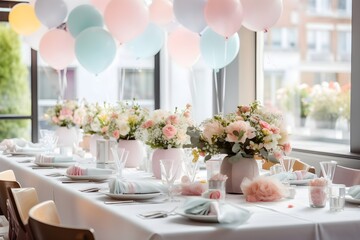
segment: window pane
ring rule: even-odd
[[[76,61],[68,67],[66,71],[66,87],[64,93],[64,99],[70,99],[85,100],[91,103],[97,102],[101,103],[106,102],[111,103],[115,103],[120,100],[132,101],[134,99],[141,105],[150,109],[154,109],[154,57],[146,59],[137,59],[129,52],[120,47],[116,58],[112,64],[103,72],[96,76],[85,69]],[[38,70],[39,106],[39,114],[40,128],[51,128],[43,118],[44,114],[49,107],[54,105],[61,95],[62,81],[64,75],[63,71],[59,73],[51,68],[41,58],[39,54]]]
[[[11,138],[23,138],[29,141],[31,140],[31,120],[23,119],[25,120],[1,120],[0,118],[0,130],[1,128],[0,135],[0,142],[4,139]]]
[[[22,43],[18,35],[12,30],[10,28],[8,24],[1,22],[0,25],[0,79],[0,115],[6,114],[27,115],[31,115],[30,83],[30,75],[29,71],[30,59],[30,48]]]
[[[262,85],[263,90],[259,93],[259,97],[267,106],[278,109],[286,113],[286,121],[288,130],[292,133],[293,140],[318,140],[348,144],[349,140],[350,106],[350,89],[351,24],[351,15],[339,19],[336,14],[341,4],[337,1],[315,0],[306,2],[298,0],[284,2],[284,11],[277,25],[267,33],[272,36],[273,32],[286,31],[293,28],[296,33],[295,47],[290,51],[286,44],[281,44],[281,49],[286,51],[274,51],[270,48],[264,48],[264,77]],[[273,39],[266,36],[263,44],[272,46]],[[297,22],[292,20],[290,16],[295,13],[300,16]],[[323,14],[325,10],[332,13],[327,16]],[[344,1],[346,6],[351,6],[348,1]],[[314,13],[314,9],[319,10]]]

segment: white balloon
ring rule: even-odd
[[[184,26],[186,28],[194,32],[200,33],[206,28],[207,24],[205,20],[204,11],[206,0],[174,0],[173,3],[173,10],[176,18],[178,22]]]
[[[43,36],[47,33],[49,29],[43,25],[41,25],[41,27],[35,32],[29,35],[23,37],[23,40],[33,49],[37,51],[39,50],[39,48],[40,42]]]
[[[80,5],[89,4],[91,5],[91,1],[89,0],[64,0],[66,4],[68,9],[68,13],[69,13],[75,8]]]

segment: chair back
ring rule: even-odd
[[[0,172],[0,180],[12,181],[16,181],[16,178],[14,173],[13,170],[7,170]],[[0,210],[0,215],[4,215],[8,213],[3,213],[1,207]],[[6,200],[5,201],[6,203]]]
[[[23,225],[24,227],[28,222],[29,214],[29,210],[34,206],[39,203],[38,196],[36,191],[35,188],[15,188],[11,189],[8,189],[9,193],[10,201],[14,206],[14,209],[18,214],[19,219]]]
[[[14,173],[13,170],[8,170],[0,172],[0,180],[12,181],[16,181],[16,178]]]
[[[348,187],[350,187],[354,185],[360,185],[360,169],[355,169],[346,167],[339,165],[337,165],[335,171],[333,181],[333,183],[338,184],[344,184]]]
[[[7,190],[9,188],[20,188],[20,184],[18,182],[14,181],[0,180],[0,208],[5,217],[9,220],[8,212],[6,203],[8,198],[9,198],[9,194]]]
[[[58,214],[55,203],[51,200],[49,200],[38,204],[32,208],[29,213],[29,219],[28,223],[34,240],[64,240],[62,239],[71,240],[94,240],[94,234],[92,229],[85,229],[73,228],[61,226]]]
[[[300,171],[305,170],[311,173],[315,173],[316,168],[308,164],[301,161],[302,160],[297,159],[294,163],[293,167],[293,171]],[[274,165],[276,164],[274,163],[269,161],[265,161],[263,165],[263,169],[268,170]]]

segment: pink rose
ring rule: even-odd
[[[119,139],[120,135],[120,134],[119,130],[116,130],[113,132],[113,136],[115,139]]]
[[[105,127],[101,128],[101,132],[103,133],[107,133],[108,129],[108,126],[103,126]]]
[[[168,124],[164,126],[162,130],[163,133],[168,140],[173,138],[176,134],[177,133],[177,129],[172,125],[170,124]]]
[[[145,121],[142,125],[142,127],[146,129],[151,127],[154,126],[154,122],[152,120],[149,120]]]
[[[281,198],[285,196],[285,192],[286,192],[283,184],[278,180],[274,178],[268,177],[260,176],[251,181],[248,179],[243,180],[241,187],[246,199],[246,201],[251,202],[255,202],[262,201],[267,202],[280,200]]]
[[[239,142],[244,143],[248,137],[248,129],[251,128],[249,124],[247,122],[241,121],[237,121],[228,125],[225,130],[227,134],[226,141],[233,142]],[[250,133],[252,132],[251,130]]]
[[[278,160],[282,158],[283,156],[284,155],[280,152],[274,152],[274,157]]]
[[[212,122],[206,122],[208,123],[204,124],[203,136],[207,142],[212,143],[213,143],[213,137],[216,136],[221,136],[224,132],[225,129],[224,128],[219,122],[215,121],[210,121]]]
[[[191,115],[189,111],[185,111],[184,113],[184,117],[189,118]]]
[[[72,110],[65,107],[60,110],[60,115],[67,116],[72,116],[73,112]]]
[[[273,132],[271,133],[278,134],[280,133],[280,129],[277,127],[273,126],[272,125],[270,130]]]
[[[55,116],[52,117],[52,122],[56,124],[59,123],[59,119]]]
[[[211,192],[209,196],[210,199],[220,199],[221,197],[221,192],[219,190],[215,190]]]
[[[191,104],[187,103],[189,104],[186,104],[186,109],[191,109],[192,105],[191,107]]]
[[[291,145],[288,143],[286,143],[283,145],[284,151],[287,155],[288,154],[292,151]]]
[[[248,106],[241,106],[240,108],[240,112],[243,113],[250,112],[251,108]]]
[[[166,119],[167,124],[177,124],[179,121],[177,116],[175,115],[170,115],[167,119],[167,121]]]
[[[271,130],[270,124],[264,121],[260,120],[259,123],[261,127],[267,129]]]

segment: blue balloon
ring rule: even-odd
[[[73,37],[76,37],[84,30],[91,27],[102,27],[104,26],[104,22],[102,16],[98,10],[96,10],[93,6],[89,5],[80,5],[72,10],[69,15],[67,22],[67,24],[69,31]]]
[[[219,69],[224,67],[231,63],[236,57],[239,51],[240,44],[240,40],[238,35],[236,32],[234,35],[227,39],[225,37],[218,34],[209,28],[207,28],[204,32],[200,39],[200,47],[201,55],[207,65],[214,69]]]
[[[105,70],[113,61],[116,55],[116,45],[115,41],[109,32],[99,27],[93,27],[85,30],[78,35],[75,41],[75,54],[80,64],[86,69],[90,72],[97,74]]]
[[[156,25],[157,24],[150,23],[147,27],[143,33],[134,39],[126,43],[125,46],[128,49],[132,51],[137,58],[145,58],[153,56],[160,51],[164,44],[165,36],[165,31],[161,28]]]

